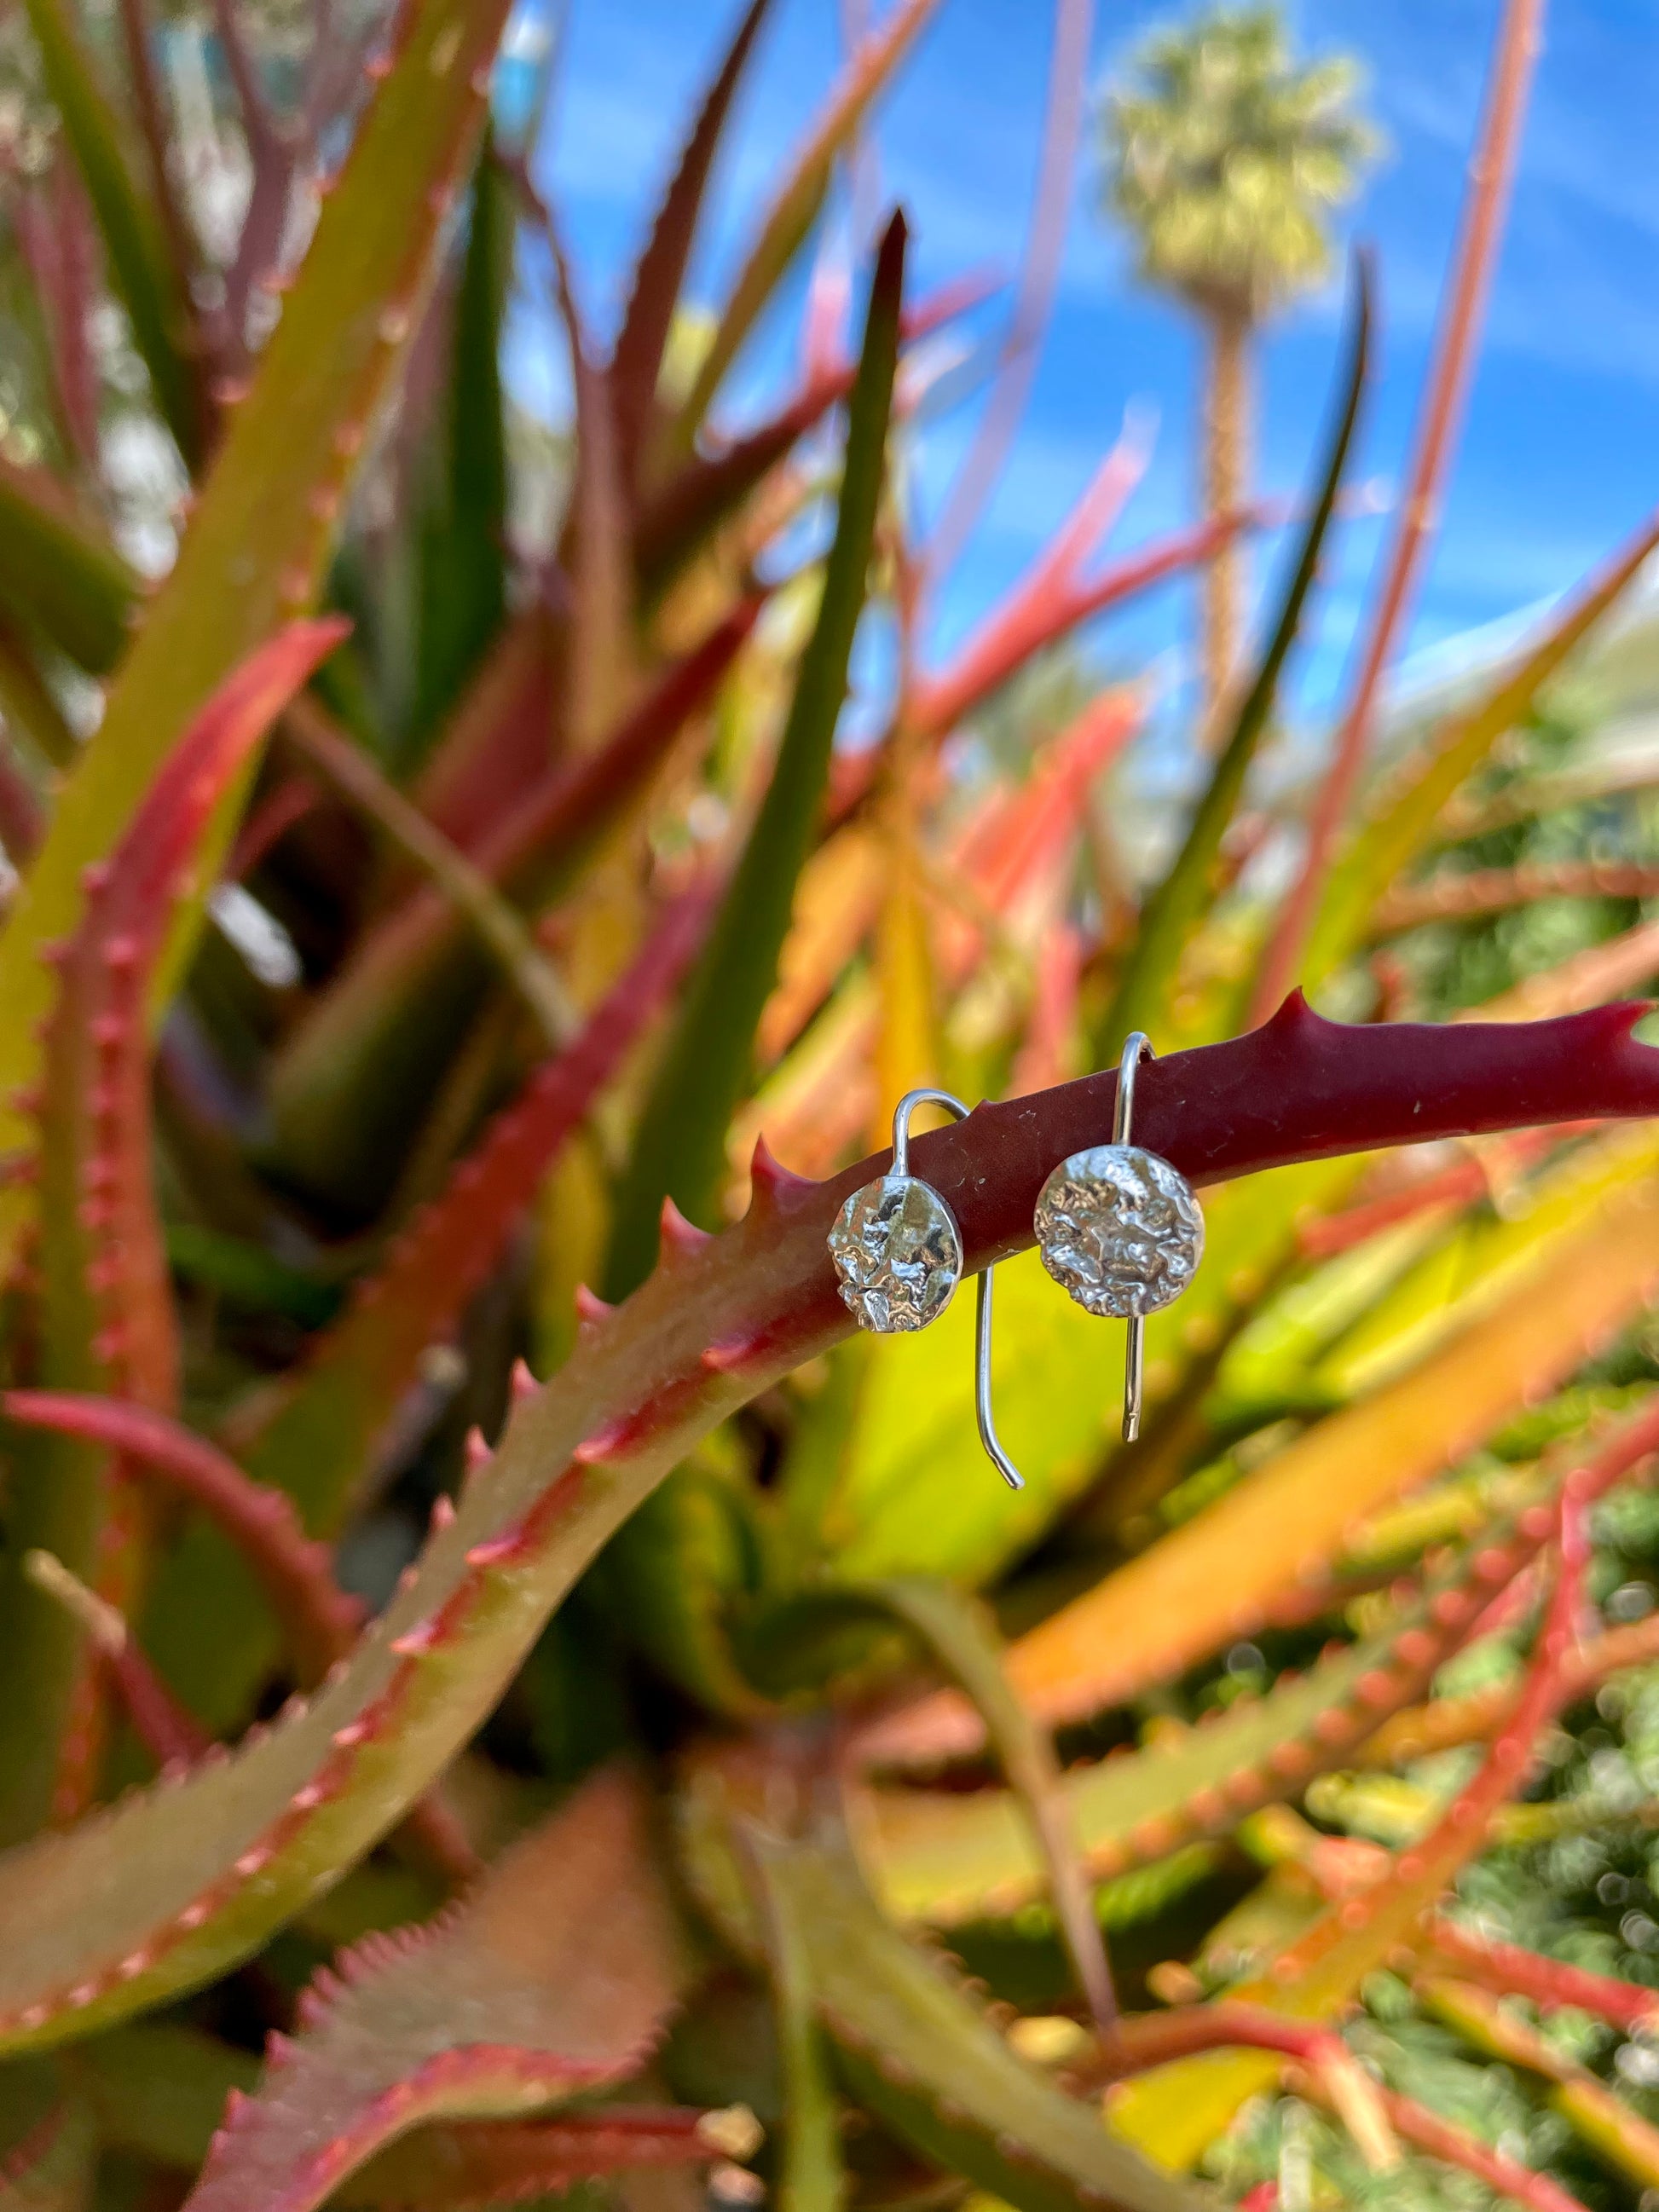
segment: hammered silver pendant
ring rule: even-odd
[[[1170,1162],[1130,1141],[1137,1075],[1141,1062],[1156,1057],[1144,1032],[1135,1031],[1125,1039],[1113,1111],[1113,1142],[1072,1153],[1052,1171],[1040,1191],[1033,1222],[1044,1269],[1091,1314],[1127,1321],[1121,1436],[1129,1443],[1139,1437],[1144,1394],[1145,1317],[1172,1303],[1190,1284],[1204,1250],[1204,1219],[1190,1185]]]
[[[840,1295],[861,1327],[876,1334],[908,1333],[923,1328],[945,1310],[962,1277],[963,1261],[961,1234],[949,1205],[929,1184],[908,1174],[895,1172],[860,1188],[845,1202],[828,1237],[829,1249],[836,1271]]]
[[[1205,1231],[1202,1212],[1187,1181],[1167,1160],[1133,1145],[1113,1144],[1084,1150],[1063,1160],[1048,1177],[1038,1197],[1034,1224],[1045,1270],[1087,1311],[1103,1317],[1138,1320],[1170,1304],[1189,1286],[1203,1253]]]

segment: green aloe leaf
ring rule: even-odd
[[[514,215],[508,182],[487,144],[476,167],[466,246],[455,302],[452,361],[439,465],[422,516],[413,737],[421,745],[452,708],[504,618],[506,600],[507,458],[498,359],[501,325],[512,268]]]
[[[815,629],[802,655],[774,774],[645,1108],[617,1200],[605,1294],[624,1296],[648,1273],[656,1249],[659,1209],[667,1196],[692,1220],[714,1218],[725,1160],[726,1131],[750,1075],[757,1025],[775,981],[798,878],[810,850],[865,595],[882,481],[897,351],[906,239],[904,219],[896,214],[882,243],[871,290],[859,372],[852,397],[839,513]]]
[[[759,1856],[754,1862],[759,1882],[766,1953],[773,1987],[780,2066],[784,2093],[784,2129],[778,2192],[781,2212],[839,2212],[846,2199],[847,2179],[828,2044],[817,2018],[809,1954],[795,1912],[773,1878],[769,1860]]]
[[[1122,2208],[1122,2212],[1194,2212],[1203,2200],[1184,2185],[1111,2140],[1091,2106],[1066,2096],[1008,2048],[1002,2037],[945,1974],[887,1923],[870,1899],[848,1854],[833,1843],[788,1844],[751,1832],[749,1847],[763,1869],[773,1913],[788,1927],[849,2087],[921,2154],[1024,2212],[1075,2212],[1084,2204]]]
[[[1213,898],[1217,859],[1275,701],[1281,673],[1296,638],[1318,567],[1359,414],[1370,352],[1370,280],[1368,261],[1362,255],[1355,264],[1351,337],[1337,419],[1319,471],[1319,490],[1304,529],[1267,647],[1176,861],[1144,907],[1133,947],[1097,1042],[1101,1056],[1116,1051],[1123,1037],[1138,1030],[1158,1033],[1183,951]]]
[[[149,371],[155,402],[187,463],[193,465],[202,457],[206,431],[197,344],[183,272],[173,267],[160,215],[135,179],[115,113],[101,91],[66,0],[26,0],[28,18],[40,52],[46,83],[77,162],[107,252],[110,271],[130,319],[134,343]]]
[[[125,562],[68,511],[67,504],[46,479],[0,461],[0,610],[8,623],[43,641],[92,674],[104,674],[115,665],[129,640],[129,624],[138,602],[138,580]]]
[[[902,1577],[884,1583],[810,1593],[786,1607],[762,1628],[766,1642],[755,1648],[756,1656],[769,1645],[781,1656],[817,1630],[833,1630],[872,1619],[896,1622],[918,1639],[977,1708],[1011,1789],[1018,1798],[1046,1871],[1048,1888],[1081,1993],[1102,2032],[1109,2030],[1116,2009],[1108,1965],[1078,1851],[1052,1741],[1015,1692],[1005,1670],[1001,1641],[986,1609],[975,1600],[937,1580]]]

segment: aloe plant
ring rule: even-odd
[[[506,2205],[670,2167],[799,2212],[988,2194],[1029,2211],[1291,2202],[1310,2171],[1336,2202],[1598,2205],[1659,2175],[1649,2095],[1655,1557],[1659,1062],[1615,994],[1659,971],[1644,803],[1571,760],[1645,635],[1595,657],[1659,528],[1650,522],[1523,650],[1358,773],[1376,682],[1346,717],[1334,787],[1261,775],[1363,427],[1373,276],[1358,270],[1323,442],[1232,730],[1152,882],[1100,834],[1098,797],[1132,785],[1146,695],[1088,682],[1077,718],[1042,726],[1027,672],[1085,621],[1206,560],[1266,510],[1097,557],[1142,457],[1127,434],[1026,576],[943,665],[927,631],[930,553],[902,490],[943,331],[983,292],[907,296],[903,218],[887,222],[845,331],[829,262],[811,276],[798,383],[749,421],[726,387],[824,208],[836,167],[933,12],[909,0],[866,39],[768,197],[712,319],[685,289],[719,150],[769,10],[748,7],[689,127],[607,356],[490,74],[505,10],[418,0],[392,25],[316,15],[297,81],[229,6],[214,13],[215,131],[248,170],[239,237],[197,202],[176,43],[125,0],[118,57],[60,0],[32,0],[24,101],[42,159],[5,181],[7,295],[30,335],[20,408],[30,458],[0,474],[0,2192],[58,2206]],[[1209,1254],[1193,1290],[1149,1328],[1146,1432],[1117,1442],[1112,1334],[1063,1300],[1030,1255],[1035,1197],[1057,1161],[1110,1132],[1121,1030],[1151,1030],[1135,1131],[1203,1192]],[[824,1243],[902,1091],[932,1082],[987,1101],[912,1155],[957,1214],[969,1272],[1004,1261],[992,1385],[1026,1489],[1012,1497],[978,1461],[968,1304],[911,1341],[857,1335]],[[1483,158],[1425,423],[1430,479],[1471,363],[1508,161]],[[497,356],[511,286],[572,355],[573,421],[556,441],[504,394]],[[189,481],[161,580],[141,586],[102,412]],[[836,747],[861,624],[875,607],[902,646],[872,744]],[[1483,156],[1513,147],[1532,9],[1509,9]],[[1268,947],[1316,992],[1243,1026]],[[1315,825],[1290,905],[1250,860]],[[963,738],[994,715],[1018,762],[988,773]],[[1386,592],[1359,665],[1386,659],[1404,583]],[[1409,574],[1426,525],[1414,502],[1389,572]]]

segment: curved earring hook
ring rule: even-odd
[[[1024,1489],[1025,1480],[1006,1453],[997,1435],[992,1408],[990,1364],[994,1267],[988,1266],[981,1272],[977,1282],[975,1325],[975,1411],[978,1432],[985,1451],[1011,1490]],[[970,1110],[950,1093],[926,1086],[907,1093],[896,1104],[892,1122],[893,1175],[908,1175],[909,1121],[915,1109],[925,1103],[937,1105],[959,1121],[967,1119]]]
[[[1135,1031],[1127,1037],[1121,1059],[1114,1114],[1113,1144],[1125,1147],[1130,1146],[1136,1075],[1140,1061],[1156,1057],[1146,1033]],[[1125,1443],[1133,1443],[1139,1436],[1143,1394],[1145,1320],[1141,1316],[1133,1314],[1128,1320],[1126,1346],[1124,1398],[1121,1434]]]

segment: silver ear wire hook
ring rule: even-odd
[[[1188,1285],[1204,1251],[1204,1218],[1190,1186],[1170,1162],[1133,1144],[1132,1134],[1136,1074],[1141,1061],[1156,1057],[1146,1034],[1134,1031],[1125,1041],[1121,1060],[1111,1143],[1072,1154],[1050,1173],[1038,1198],[1033,1223],[1044,1268],[1089,1312],[1127,1321],[1122,1432],[1126,1443],[1139,1436],[1143,1395],[1145,1316],[1171,1303]]]
[[[984,1450],[1011,1489],[1024,1489],[1024,1480],[1006,1453],[996,1431],[991,1399],[991,1340],[993,1320],[994,1267],[987,1266],[977,1279],[975,1320],[975,1410],[977,1428]],[[922,1104],[938,1105],[958,1121],[967,1119],[969,1109],[951,1095],[936,1088],[920,1088],[906,1094],[897,1103],[893,1120],[893,1174],[908,1175],[909,1122],[915,1109]]]
[[[899,1099],[892,1124],[892,1165],[887,1176],[855,1191],[843,1206],[828,1240],[842,1298],[862,1327],[877,1334],[908,1333],[927,1326],[945,1309],[962,1276],[963,1255],[959,1227],[942,1195],[909,1172],[909,1121],[918,1106],[933,1103],[962,1121],[970,1110],[952,1095],[934,1088],[917,1088]],[[986,1453],[1011,1489],[1024,1489],[1024,1479],[1000,1444],[991,1407],[990,1358],[994,1270],[988,1266],[978,1277],[975,1332],[975,1411],[979,1435]]]
[[[1133,1443],[1139,1437],[1144,1389],[1145,1318],[1140,1313],[1131,1313],[1127,1324],[1124,1395],[1121,1432],[1124,1442]],[[1126,1147],[1130,1146],[1136,1074],[1142,1060],[1155,1057],[1147,1035],[1139,1031],[1129,1034],[1121,1054],[1114,1113],[1113,1145]]]

